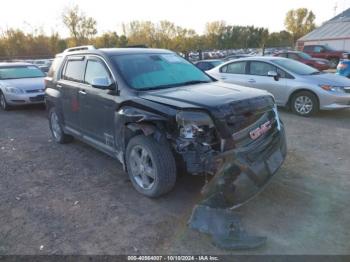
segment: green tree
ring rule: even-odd
[[[296,41],[296,40],[315,29],[315,17],[314,13],[310,10],[310,11],[306,8],[298,8],[300,9],[291,10],[287,13],[284,24],[288,32],[292,33],[292,38],[294,45]]]
[[[225,21],[212,21],[214,22],[210,22],[206,23],[205,30],[205,34],[207,42],[207,48],[210,48],[219,49],[222,44],[221,41],[221,37],[224,31],[225,31],[226,23]]]
[[[284,30],[279,32],[274,32],[269,35],[267,42],[267,46],[272,47],[280,47],[293,46],[293,44],[292,35],[287,31]]]
[[[71,44],[77,45],[88,44],[92,37],[97,34],[97,23],[95,19],[91,17],[87,17],[84,13],[80,11],[78,6],[73,6],[75,7],[65,9],[62,15],[62,19],[64,24],[68,29],[70,33],[72,39]]]

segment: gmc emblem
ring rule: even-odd
[[[251,139],[255,140],[264,134],[269,130],[270,130],[272,126],[271,121],[268,121],[266,122],[259,127],[253,130],[249,133],[251,138]]]

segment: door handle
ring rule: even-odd
[[[253,79],[249,79],[248,82],[251,83],[255,83],[257,82]]]
[[[83,95],[84,95],[88,94],[83,90],[79,90],[79,93]]]

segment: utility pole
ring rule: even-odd
[[[333,8],[334,10],[334,15],[335,17],[337,13],[337,9],[338,7],[337,2],[336,2]]]

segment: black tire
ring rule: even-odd
[[[52,107],[49,111],[49,124],[52,136],[55,142],[62,144],[69,143],[73,140],[73,137],[64,133],[62,126],[62,122],[59,116],[59,115],[54,107]],[[54,121],[56,122],[53,118],[57,118],[57,127],[54,123]]]
[[[336,68],[339,62],[339,58],[331,58],[330,60],[329,58],[330,66],[332,69]]]
[[[10,106],[9,106],[3,93],[0,91],[0,106],[2,110],[7,111],[10,109]]]
[[[129,142],[126,151],[126,163],[129,177],[136,190],[147,197],[155,198],[165,194],[171,191],[175,185],[176,181],[176,166],[174,157],[167,143],[160,143],[151,137],[148,137],[141,135],[132,138]],[[146,173],[146,161],[153,171],[153,177],[145,175]],[[142,156],[137,156],[134,154],[138,154],[138,149],[142,152],[146,152],[148,158],[142,162]],[[144,183],[143,177],[144,176],[148,177],[147,181],[149,182],[149,189],[139,183]],[[138,168],[136,158],[140,158],[142,169]]]
[[[294,94],[291,100],[291,110],[296,114],[300,116],[307,117],[309,117],[315,114],[319,111],[319,103],[317,97],[312,93],[308,91],[302,91],[295,94]],[[301,110],[299,101],[305,101],[305,111]],[[309,104],[310,101],[311,108],[307,107],[306,109],[306,105],[310,105]]]

